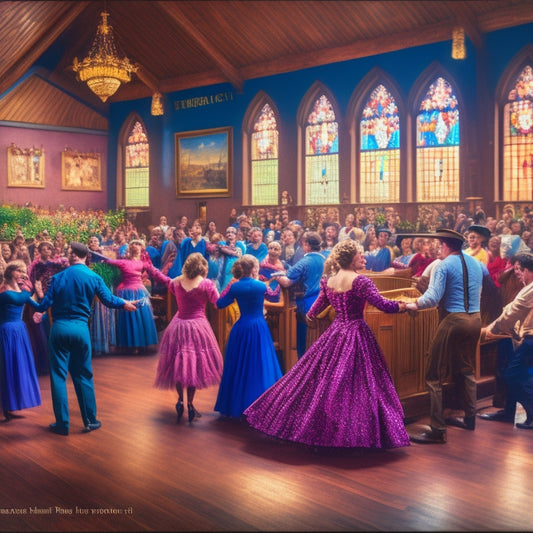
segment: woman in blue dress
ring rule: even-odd
[[[37,305],[31,298],[31,294],[27,291],[21,289],[20,284],[27,279],[27,271],[26,264],[20,260],[9,262],[4,273],[4,282],[0,298],[0,394],[3,413],[7,421],[19,417],[12,412],[41,405],[41,399],[39,386],[31,344],[26,326],[22,319],[23,308],[26,303]]]
[[[264,298],[271,299],[273,294],[267,290],[267,285],[257,279],[259,270],[259,262],[255,257],[245,254],[233,264],[232,270],[234,277],[240,279],[230,285],[229,290],[218,299],[217,308],[223,308],[228,306],[236,299],[239,307],[240,317],[231,329],[226,347],[223,373],[214,410],[224,416],[237,418],[241,417],[245,409],[282,376],[269,328],[264,317]]]

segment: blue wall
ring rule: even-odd
[[[307,90],[318,80],[330,89],[340,108],[339,122],[343,121],[351,97],[358,84],[373,68],[378,67],[387,73],[399,86],[404,105],[408,104],[408,97],[419,76],[436,61],[457,81],[457,92],[463,99],[463,109],[468,110],[469,119],[475,123],[477,110],[476,99],[478,92],[477,82],[479,57],[467,38],[467,57],[463,62],[451,59],[451,40],[440,43],[278,75],[250,80],[245,83],[243,90],[240,94],[228,84],[207,87],[165,95],[165,114],[161,117],[151,117],[150,112],[151,99],[124,102],[111,105],[109,148],[109,176],[115,176],[116,168],[115,157],[118,134],[129,114],[134,110],[141,116],[148,130],[152,146],[157,148],[152,152],[152,175],[156,177],[152,196],[153,218],[156,222],[161,214],[166,214],[172,223],[176,215],[183,213],[190,217],[197,216],[197,200],[177,200],[175,194],[174,173],[174,133],[231,126],[234,134],[234,193],[232,199],[208,199],[208,218],[214,217],[224,224],[231,207],[240,205],[242,186],[242,122],[250,103],[261,89],[270,96],[279,109],[281,142],[295,155],[289,163],[291,175],[296,176],[296,117],[298,108]],[[527,44],[533,42],[533,23],[485,35],[486,83],[491,99],[502,74],[511,59]],[[213,95],[222,92],[232,92],[232,101],[188,109],[174,110],[174,102],[189,98]],[[110,183],[109,192],[110,207],[114,206],[115,190]]]

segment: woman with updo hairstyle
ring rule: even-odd
[[[320,283],[320,294],[306,316],[311,321],[331,304],[336,314],[332,323],[312,345],[287,374],[276,383],[244,412],[251,426],[271,436],[315,447],[360,448],[395,448],[409,445],[409,437],[403,424],[404,414],[383,354],[372,331],[363,318],[366,302],[387,313],[405,311],[406,303],[383,298],[371,279],[357,272],[364,269],[366,261],[361,244],[347,239],[334,246],[325,267],[325,274]]]
[[[181,275],[169,281],[168,289],[175,296],[178,310],[166,329],[159,346],[159,357],[155,382],[155,386],[162,389],[176,389],[179,398],[176,404],[177,422],[179,422],[184,412],[184,387],[187,391],[188,422],[192,423],[194,419],[202,417],[193,404],[196,390],[219,384],[222,375],[223,361],[217,340],[206,317],[205,308],[207,303],[216,304],[219,295],[213,281],[206,278],[208,270],[208,263],[201,253],[195,252],[188,256],[183,265]]]
[[[223,292],[217,303],[217,307],[222,308],[228,307],[236,299],[240,312],[240,316],[231,329],[226,346],[223,373],[215,408],[224,417],[240,418],[246,408],[282,376],[270,331],[264,316],[264,299],[272,300],[276,293],[269,290],[265,283],[258,280],[259,262],[253,255],[245,254],[232,265],[232,274],[237,280],[230,284],[228,290]]]
[[[0,294],[0,394],[1,404],[6,421],[21,417],[12,412],[41,405],[40,391],[31,344],[27,329],[22,317],[23,310],[26,302],[35,307],[38,305],[31,298],[31,294],[21,288],[27,279],[27,267],[23,260],[15,260],[8,263],[5,269],[2,290]]]

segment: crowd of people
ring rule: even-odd
[[[232,216],[222,233],[213,219],[207,223],[181,216],[172,227],[165,215],[143,236],[130,224],[92,234],[86,243],[69,242],[57,231],[52,240],[46,229],[31,239],[21,233],[1,248],[0,269],[3,279],[0,291],[0,393],[5,420],[17,418],[17,411],[40,405],[38,374],[50,374],[55,421],[50,427],[53,432],[67,436],[70,430],[66,378],[72,376],[85,431],[98,429],[91,359],[95,354],[159,352],[154,386],[177,391],[176,418],[180,423],[186,405],[189,424],[202,416],[192,404],[198,389],[220,385],[214,410],[224,417],[244,419],[253,427],[269,435],[314,446],[339,447],[394,448],[414,442],[445,443],[447,425],[475,430],[476,411],[475,352],[480,336],[500,343],[495,405],[503,410],[479,415],[486,420],[514,422],[517,401],[524,406],[527,420],[516,427],[533,430],[533,321],[530,285],[533,281],[533,215],[517,221],[507,211],[500,222],[482,213],[443,219],[436,231],[421,233],[401,231],[392,215],[382,225],[348,214],[343,225],[326,219],[318,227],[306,228],[282,209],[279,216],[252,221],[246,214]],[[431,405],[429,426],[408,436],[403,422],[404,414],[381,349],[362,315],[366,301],[387,313],[410,312],[438,306],[441,320],[431,347],[426,380]],[[278,301],[283,287],[296,308],[298,363],[284,375],[264,315],[264,300]],[[381,296],[368,273],[410,276],[422,295],[413,302],[391,301]],[[206,305],[236,308],[223,356],[206,315]],[[442,384],[452,374],[462,390],[464,417],[444,418]],[[172,294],[178,311],[158,337],[150,296]],[[332,324],[311,344],[307,329],[326,308],[332,309]]]

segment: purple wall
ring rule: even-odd
[[[107,166],[108,140],[107,135],[101,134],[95,135],[91,134],[13,127],[0,126],[0,203],[23,205],[30,201],[33,205],[55,208],[60,205],[67,207],[72,206],[78,209],[107,209]],[[102,191],[61,191],[61,152],[66,148],[83,153],[101,153]],[[11,143],[22,149],[33,147],[44,149],[45,165],[44,178],[45,188],[34,188],[8,187],[8,176],[7,149]]]

